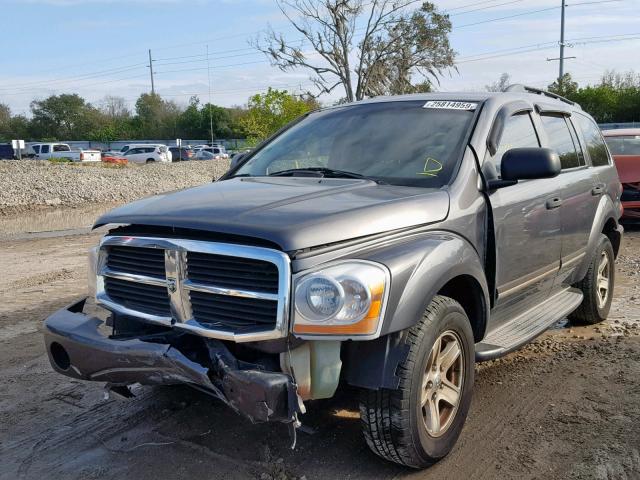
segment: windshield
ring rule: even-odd
[[[614,155],[640,155],[640,135],[627,135],[623,136],[617,136],[605,137],[605,140],[613,156]]]
[[[471,109],[459,109],[461,103],[445,102],[402,101],[354,105],[326,110],[312,114],[284,132],[256,153],[234,174],[245,176],[265,176],[292,169],[321,168],[353,173],[392,184],[439,188],[449,183],[464,146],[464,141],[473,119],[475,104],[464,104]]]

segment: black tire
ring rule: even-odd
[[[455,444],[462,430],[471,402],[474,379],[474,338],[468,317],[459,303],[449,297],[435,296],[420,322],[406,332],[405,342],[409,347],[408,357],[398,368],[400,383],[398,389],[363,390],[360,403],[361,422],[366,442],[371,450],[384,459],[412,468],[426,468],[447,455]],[[423,416],[422,397],[425,391],[423,382],[435,341],[443,335],[452,334],[458,339],[462,356],[459,363],[461,384],[457,410],[453,408],[448,425],[439,436],[434,436],[429,433]]]
[[[611,243],[609,239],[606,235],[602,234],[586,274],[582,281],[574,285],[583,292],[584,297],[582,303],[574,312],[569,315],[569,320],[576,324],[591,325],[599,323],[605,320],[609,313],[612,301],[615,282],[615,257]],[[599,298],[598,280],[600,267],[603,255],[606,255],[608,262],[608,279],[609,285],[608,287],[606,301],[602,302]]]
[[[146,162],[146,164],[155,163],[155,160],[153,159],[147,159]]]

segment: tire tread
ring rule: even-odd
[[[433,463],[438,459],[428,461],[417,451],[413,443],[411,426],[409,422],[410,414],[410,385],[414,366],[418,360],[419,346],[424,336],[439,313],[451,306],[461,308],[458,302],[448,297],[437,295],[432,301],[419,322],[414,326],[407,330],[405,342],[410,348],[406,361],[398,366],[397,374],[400,379],[399,387],[394,390],[383,389],[375,390],[363,390],[360,403],[360,417],[366,443],[373,452],[384,459],[406,466],[416,468],[423,468]]]

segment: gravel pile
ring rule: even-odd
[[[154,194],[186,188],[210,182],[214,178],[219,178],[228,168],[229,160],[183,162],[168,164],[130,165],[120,169],[102,164],[55,164],[45,161],[0,161],[0,215],[4,215],[38,209],[48,206],[72,207],[96,203],[123,203]]]

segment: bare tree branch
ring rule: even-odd
[[[454,66],[455,52],[451,49],[448,38],[451,28],[448,16],[440,13],[432,3],[420,0],[276,0],[278,7],[294,28],[305,39],[298,45],[287,42],[283,35],[270,28],[266,34],[253,40],[252,45],[265,54],[272,64],[284,71],[303,69],[312,71],[311,81],[318,90],[317,95],[333,92],[339,85],[343,87],[346,101],[358,100],[371,95],[403,93],[427,88],[431,79],[437,81],[443,70]],[[365,24],[362,40],[355,42],[356,26]],[[423,77],[423,82],[413,86],[413,77]],[[412,6],[421,1],[419,8]],[[351,65],[355,58],[355,68]]]

